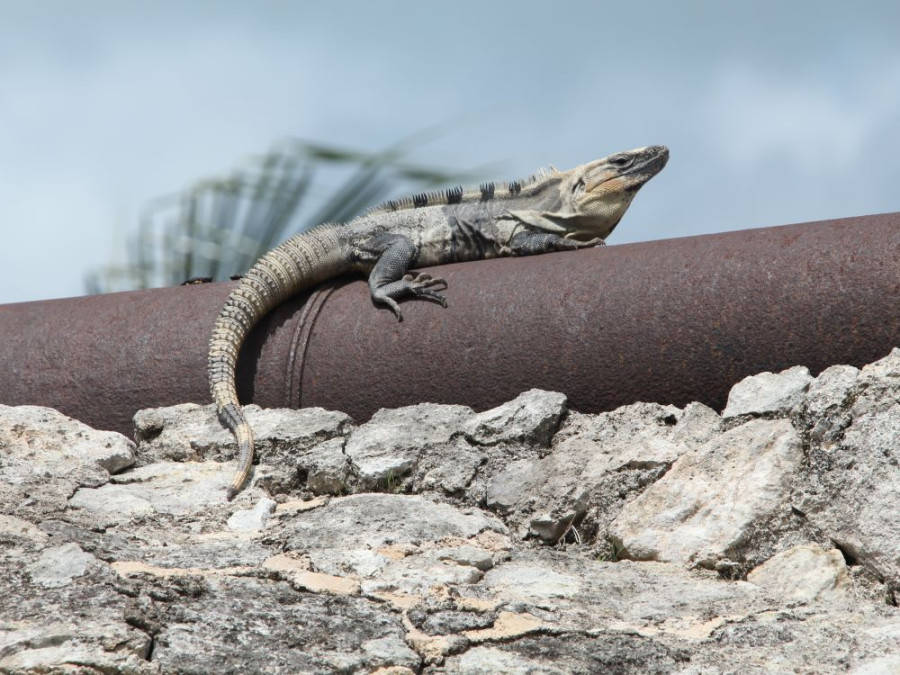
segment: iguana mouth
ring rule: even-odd
[[[632,193],[638,190],[665,167],[669,157],[669,150],[664,146],[652,146],[646,150],[650,156],[642,162],[631,167],[621,174],[618,178],[623,179],[627,179],[623,187],[624,191]]]
[[[652,152],[651,156],[639,164],[638,164],[627,171],[628,174],[637,173],[646,173],[648,169],[652,169],[653,176],[664,168],[669,158],[669,152],[667,147],[663,146],[652,146],[647,150]]]

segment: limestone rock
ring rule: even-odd
[[[612,524],[611,535],[622,556],[638,560],[655,560],[711,567],[719,560],[732,556],[740,556],[739,547],[747,539],[751,528],[761,525],[778,510],[786,508],[793,478],[803,459],[801,440],[789,421],[752,420],[717,437],[700,448],[682,456],[666,475],[626,506]]]
[[[68,585],[75,578],[87,574],[91,567],[99,563],[95,557],[85,552],[75,543],[69,543],[56,547],[45,549],[38,560],[27,567],[29,573],[34,583],[47,588],[55,588]]]
[[[249,404],[243,410],[254,431],[256,465],[248,482],[252,486],[258,486],[273,495],[288,492],[301,486],[301,479],[309,477],[310,488],[317,494],[337,494],[345,489],[349,465],[342,451],[346,437],[354,427],[351,418],[343,413],[314,408],[298,410],[278,409],[264,409]],[[215,406],[190,403],[163,408],[140,411],[135,415],[135,434],[140,443],[139,466],[166,461],[194,463],[210,460],[233,463],[237,455],[237,447],[232,435],[216,417]]]
[[[135,433],[141,447],[141,462],[165,460],[182,461],[206,459],[228,459],[237,448],[233,437],[217,418],[214,405],[199,405],[193,403],[140,411],[134,417]],[[254,430],[257,449],[260,455],[276,451],[286,444],[286,451],[299,452],[331,438],[343,435],[352,425],[352,421],[346,414],[319,408],[292,409],[263,409],[255,405],[244,406],[244,413]]]
[[[473,442],[480,445],[492,445],[502,443],[525,443],[548,448],[561,418],[566,411],[566,398],[563,394],[533,389],[519,395],[516,399],[495,408],[473,416],[466,421],[463,428],[468,438]]]
[[[900,655],[892,655],[873,659],[856,668],[851,671],[851,675],[895,675],[900,672]]]
[[[452,561],[460,565],[473,567],[482,571],[486,571],[494,566],[494,560],[490,553],[484,549],[472,546],[461,546],[457,547],[438,549],[435,553],[438,559]]]
[[[706,406],[695,404],[682,411],[674,407],[654,404],[637,404],[594,416],[572,413],[554,438],[552,452],[543,458],[531,458],[513,462],[492,477],[487,489],[486,500],[488,507],[506,516],[518,525],[520,533],[534,535],[547,542],[557,542],[571,525],[580,525],[583,516],[593,509],[595,516],[593,527],[606,526],[618,512],[629,495],[636,492],[663,474],[678,457],[715,434],[721,425],[718,415]]]
[[[476,511],[468,514],[449,505],[433,502],[420,496],[377,494],[363,494],[334,499],[324,508],[296,515],[285,528],[287,550],[306,551],[314,549],[343,549],[364,548],[372,551],[384,546],[404,543],[415,544],[452,538],[471,538],[484,531],[504,532],[505,528],[501,522],[492,516]]]
[[[117,591],[111,567],[99,560],[78,543],[57,541],[41,550],[14,550],[0,546],[0,569],[4,570],[1,582],[3,600],[0,604],[0,673],[68,672],[108,672],[159,673],[159,666],[148,661],[152,639],[149,635],[127,624],[123,618],[126,597]]]
[[[812,379],[802,367],[739,382],[725,417],[696,402],[683,408],[644,402],[593,416],[566,410],[564,395],[532,390],[491,411],[427,404],[382,413],[358,428],[341,412],[248,410],[261,444],[251,483],[232,503],[224,495],[234,469],[234,443],[208,406],[178,406],[139,413],[137,449],[121,436],[99,433],[48,409],[0,409],[0,671],[15,673],[321,672],[438,675],[442,673],[563,673],[888,672],[897,665],[900,495],[897,452],[900,429],[900,349],[864,368],[833,366]]]
[[[507,463],[506,459],[517,454],[535,454],[537,449],[547,447],[566,409],[564,395],[532,389],[498,408],[476,414],[469,407],[428,404],[378,411],[371,420],[353,431],[344,449],[358,484],[351,483],[351,490],[416,491],[439,491],[453,496],[469,492],[476,501],[486,488],[482,484],[471,486],[478,473],[489,474]]]
[[[836,441],[851,421],[850,407],[853,401],[853,395],[858,389],[859,370],[851,366],[836,365],[826,369],[811,383],[807,395],[807,416],[811,439],[814,443],[831,442]]]
[[[66,497],[79,486],[100,486],[108,481],[110,474],[121,471],[134,463],[134,443],[114,432],[97,431],[52,409],[34,406],[11,407],[0,404],[0,510],[6,514],[33,519],[37,512],[48,514],[65,510]]]
[[[391,560],[371,578],[362,583],[362,591],[371,595],[388,592],[401,593],[410,596],[414,595],[425,597],[435,589],[442,587],[454,587],[477,583],[484,575],[476,568],[436,559],[429,555],[411,555],[398,560]]]
[[[803,403],[805,394],[813,379],[805,366],[796,366],[776,374],[766,372],[745,378],[731,389],[723,417],[728,418],[742,415],[787,414]]]
[[[214,462],[159,462],[141,467],[116,477],[108,484],[95,488],[81,488],[69,500],[69,506],[91,512],[104,518],[104,522],[126,522],[137,517],[159,514],[183,515],[198,512],[209,506],[219,506],[223,504],[227,488],[230,483],[232,465]]]
[[[349,458],[344,454],[344,440],[336,438],[321,443],[305,454],[303,465],[307,474],[306,486],[315,494],[320,495],[326,494],[339,495],[348,489],[350,470]]]
[[[836,548],[827,551],[816,545],[801,545],[779,553],[748,574],[748,581],[764,588],[772,594],[786,601],[799,601],[808,602],[814,600],[832,601],[845,598],[850,581],[843,556]]]
[[[415,470],[424,470],[428,456],[436,454],[451,456],[457,453],[441,451],[446,448],[454,448],[463,421],[474,414],[470,408],[463,406],[446,406],[431,404],[421,404],[393,410],[380,410],[365,424],[354,430],[347,442],[344,452],[351,462],[354,472],[364,489],[379,489],[393,490],[401,485],[404,478]]]
[[[868,413],[873,413],[882,411],[897,401],[897,392],[900,387],[900,348],[894,348],[890,354],[883,358],[865,366],[861,369],[858,378],[859,394],[853,402],[852,413],[855,418]]]
[[[567,671],[519,655],[511,651],[496,647],[478,646],[468,650],[462,655],[452,658],[447,665],[446,672],[454,674],[479,675],[491,675],[497,673],[505,673],[511,675],[527,675],[533,673],[540,673],[544,675],[564,675]]]
[[[52,621],[22,622],[4,625],[0,637],[0,671],[13,674],[70,672],[75,673],[127,673],[137,675],[160,673],[158,665],[147,660],[152,642],[149,636],[125,625],[98,621],[68,623]]]
[[[296,591],[284,582],[247,578],[213,577],[192,596],[178,602],[155,602],[161,627],[157,635],[153,658],[163,672],[369,672],[381,667],[418,662],[410,648],[403,649],[403,631],[399,617],[373,603],[353,597],[314,594]]]
[[[269,517],[274,511],[277,503],[270,499],[263,498],[251,509],[240,510],[236,512],[228,519],[227,524],[230,529],[240,532],[249,532],[263,529]]]
[[[478,646],[448,660],[446,672],[457,674],[480,674],[501,673],[515,675],[526,675],[537,673],[544,675],[564,675],[570,673],[660,673],[679,672],[679,668],[689,661],[688,651],[669,647],[655,640],[628,634],[609,635],[524,637],[508,644],[493,646]]]
[[[0,540],[9,543],[17,545],[24,545],[30,547],[41,547],[46,544],[49,538],[47,534],[26,520],[10,516],[0,515]]]
[[[900,401],[886,405],[882,404],[867,406],[869,411],[853,417],[852,423],[843,431],[843,438],[816,452],[810,473],[803,477],[802,489],[795,498],[793,505],[854,561],[866,565],[882,578],[900,579],[900,519],[897,511],[900,498]]]

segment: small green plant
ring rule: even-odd
[[[405,492],[405,487],[403,481],[402,474],[398,474],[392,469],[390,469],[385,476],[383,483],[383,489],[385,493],[399,494]]]

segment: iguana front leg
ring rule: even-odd
[[[560,236],[554,233],[526,231],[522,231],[513,235],[506,246],[501,247],[500,255],[533,255],[558,251],[579,249],[605,245],[605,241],[599,237],[586,241],[580,241]]]
[[[440,286],[442,290],[447,288],[446,281],[423,273],[407,274],[408,269],[416,263],[417,255],[416,247],[408,237],[397,234],[382,234],[372,239],[365,247],[368,252],[380,254],[369,276],[370,293],[374,302],[387,305],[402,322],[402,314],[396,299],[409,296],[423,298],[447,306],[446,298],[431,287]]]

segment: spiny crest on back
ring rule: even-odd
[[[559,174],[557,170],[550,168],[544,168],[522,180],[495,183],[491,182],[484,183],[478,187],[468,187],[458,186],[442,190],[421,193],[387,201],[368,210],[365,215],[370,215],[438,205],[454,204],[471,201],[485,201],[497,198],[504,198],[529,195],[537,191],[547,180]]]

